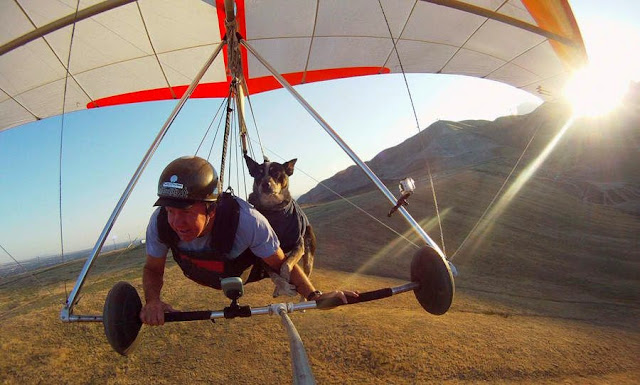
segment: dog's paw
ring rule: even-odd
[[[280,273],[279,275],[288,282],[290,282],[290,277],[292,268],[287,262],[283,263],[280,269]]]
[[[273,294],[273,299],[283,295],[288,296],[294,296],[298,294],[295,285],[291,284],[273,271],[269,274],[272,281],[275,286]]]
[[[287,296],[292,297],[298,295],[297,291],[295,286],[290,284],[284,283],[280,283],[282,284],[276,284],[273,294],[273,298],[276,298],[282,296]]]

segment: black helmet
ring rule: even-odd
[[[199,201],[204,202],[215,202],[217,195],[218,176],[213,166],[206,160],[202,158],[193,156],[184,156],[173,161],[163,170],[158,183],[158,193],[159,199],[155,202],[154,206],[167,206],[179,208],[187,208]]]

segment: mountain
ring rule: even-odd
[[[632,100],[614,114],[600,119],[579,119],[566,126],[571,114],[567,106],[559,103],[545,103],[528,115],[503,117],[493,121],[438,122],[400,144],[382,151],[367,163],[396,195],[398,182],[410,175],[416,182],[416,191],[408,200],[410,214],[454,262],[460,274],[456,279],[456,287],[480,293],[497,293],[504,297],[504,306],[513,306],[515,298],[529,298],[527,312],[545,312],[552,308],[565,312],[569,305],[618,307],[625,314],[639,300],[640,252],[637,235],[640,231],[640,174],[638,162],[640,115]],[[300,198],[318,239],[317,267],[405,279],[416,245],[423,244],[399,214],[387,218],[391,205],[358,168],[350,167],[326,180]],[[349,200],[338,199],[326,186]]]
[[[418,136],[383,152],[370,162],[392,187],[407,174],[415,177],[419,187],[409,200],[411,214],[442,248],[458,269],[453,306],[443,317],[426,314],[410,292],[379,300],[326,310],[291,314],[319,384],[528,383],[637,384],[640,377],[640,328],[640,222],[638,215],[624,210],[604,186],[637,186],[638,105],[631,104],[611,121],[579,121],[564,135],[542,166],[526,181],[526,169],[562,127],[568,115],[565,105],[546,104],[528,116],[501,118],[495,121],[439,122]],[[75,383],[252,383],[268,376],[268,383],[290,383],[291,367],[285,334],[277,317],[191,322],[170,322],[161,327],[142,327],[137,350],[125,359],[110,350],[100,322],[64,323],[58,320],[61,304],[68,297],[65,282],[73,282],[85,263],[78,260],[0,281],[0,309],[2,353],[0,360],[0,383]],[[410,277],[411,258],[421,243],[399,214],[388,218],[389,202],[354,169],[347,169],[325,182],[349,197],[349,201],[326,196],[328,202],[304,207],[318,239],[312,281],[319,290],[356,289],[365,292],[404,285]],[[129,281],[142,293],[141,271],[147,254],[142,247],[108,253],[97,259],[75,310],[80,314],[101,314],[109,288],[118,281]],[[170,258],[164,275],[163,300],[184,311],[222,308],[230,303],[221,293],[189,281]],[[255,307],[274,302],[272,282],[267,279],[246,285],[241,304]],[[429,159],[438,202],[435,206],[423,156]],[[592,184],[602,195],[592,195],[577,182]],[[278,301],[297,301],[281,296]]]
[[[569,106],[559,103],[545,103],[527,115],[502,117],[491,122],[478,120],[457,122],[437,121],[416,135],[395,146],[382,151],[366,163],[386,185],[393,185],[408,176],[428,180],[429,169],[434,179],[456,172],[486,164],[518,165],[515,175],[534,160],[563,128],[571,115]],[[636,167],[640,148],[640,87],[636,84],[622,108],[603,118],[583,118],[575,120],[560,138],[556,146],[534,174],[538,178],[547,178],[583,201],[614,206],[640,214],[640,168]],[[319,184],[299,198],[300,203],[320,203],[338,199],[336,193],[345,196],[357,194],[375,188],[358,166],[351,166]]]

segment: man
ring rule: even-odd
[[[241,199],[225,193],[217,196],[218,175],[212,165],[204,159],[197,157],[181,157],[170,163],[161,174],[158,185],[158,199],[154,205],[160,207],[151,215],[146,238],[147,259],[143,272],[143,286],[146,302],[139,315],[143,323],[151,325],[163,325],[164,313],[175,309],[160,299],[166,258],[169,250],[185,275],[196,282],[220,290],[220,279],[231,276],[241,276],[245,283],[259,280],[265,277],[267,268],[278,272],[286,257],[280,248],[277,237],[266,219],[250,205]],[[296,265],[291,272],[291,282],[299,293],[309,300],[337,297],[346,303],[346,296],[358,296],[358,292],[346,291],[334,291],[324,294],[315,288],[301,268]]]

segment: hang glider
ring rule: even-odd
[[[361,303],[413,290],[419,303],[431,314],[445,314],[453,300],[455,268],[403,206],[414,185],[408,181],[400,201],[391,192],[305,100],[293,89],[292,85],[355,76],[395,73],[435,73],[469,75],[500,81],[551,98],[572,69],[584,63],[586,57],[580,34],[566,0],[539,2],[531,0],[477,0],[469,3],[453,0],[400,0],[298,1],[220,0],[205,2],[198,0],[139,0],[77,1],[75,8],[61,1],[17,0],[0,4],[3,29],[0,47],[0,131],[35,120],[83,109],[156,100],[180,99],[135,172],[85,264],[59,316],[63,322],[103,322],[109,342],[120,354],[127,354],[139,330],[140,298],[131,285],[116,284],[107,298],[103,315],[77,315],[72,312],[88,273],[118,215],[162,138],[188,97],[226,97],[237,100],[238,127],[245,151],[242,105],[244,93],[255,94],[284,86],[358,165],[394,206],[404,217],[426,243],[411,263],[411,283],[360,294]],[[229,277],[232,304],[221,312],[209,311],[174,313],[175,320],[185,320],[244,317],[256,314],[280,314],[288,326],[286,312],[340,304],[317,301],[299,306],[280,304],[254,309],[237,305],[242,282],[238,277]],[[304,383],[315,383],[295,362],[293,375]],[[299,351],[292,325],[288,327],[294,362]]]
[[[581,36],[567,0],[546,1],[526,0],[426,0],[275,1],[237,0],[236,7],[239,33],[292,85],[356,76],[405,72],[469,75],[507,83],[547,99],[557,94],[571,70],[585,64],[586,55]],[[179,1],[137,0],[80,1],[76,10],[76,1],[14,0],[0,3],[0,14],[3,26],[0,45],[0,131],[29,122],[78,110],[129,103],[180,98],[214,48],[219,45],[225,34],[224,0],[183,0]],[[227,96],[229,87],[229,62],[226,53],[218,57],[191,96],[198,98]],[[280,84],[262,64],[242,49],[243,72],[249,93],[253,94],[279,88]]]

